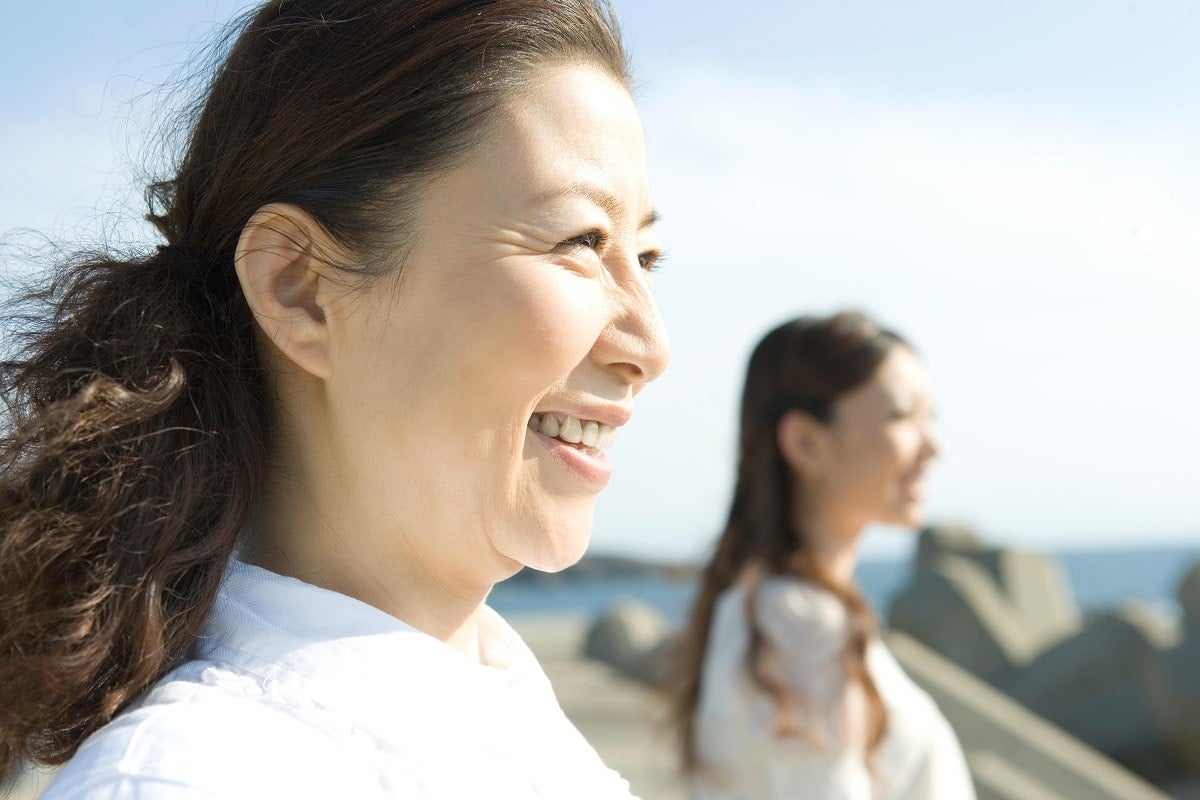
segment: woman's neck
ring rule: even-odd
[[[491,585],[484,580],[469,580],[421,557],[408,541],[405,532],[389,526],[387,531],[373,531],[369,521],[355,519],[354,508],[336,508],[336,498],[319,485],[296,491],[305,484],[294,477],[286,481],[267,481],[263,510],[255,533],[243,556],[253,564],[360,600],[440,640],[473,661],[481,661],[479,619]]]
[[[829,513],[815,504],[809,504],[808,508],[801,507],[795,514],[794,522],[798,531],[802,531],[809,552],[816,563],[828,577],[838,585],[848,587],[853,584],[858,555],[858,545],[864,525]]]

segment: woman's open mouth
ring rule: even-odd
[[[614,439],[615,429],[592,420],[580,420],[573,417],[548,412],[532,415],[528,426],[535,439],[546,447],[551,456],[594,489],[603,489],[609,482],[612,470],[611,463],[603,448],[609,446]]]
[[[552,412],[532,414],[528,424],[530,429],[551,438],[555,438],[578,449],[591,448],[603,450],[611,445],[615,437],[615,428],[594,420],[587,420]]]

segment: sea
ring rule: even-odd
[[[1067,575],[1078,606],[1085,612],[1114,609],[1133,601],[1149,603],[1170,617],[1178,617],[1177,588],[1191,568],[1200,564],[1200,536],[1196,548],[1170,547],[1133,549],[1075,550],[1049,554],[1057,559]],[[653,577],[621,577],[571,580],[558,583],[500,583],[489,596],[489,605],[505,616],[569,612],[589,617],[597,616],[616,603],[631,599],[656,607],[673,626],[684,622],[696,588],[693,581]],[[856,575],[867,599],[880,616],[885,618],[891,599],[908,585],[912,570],[911,558],[862,560]]]

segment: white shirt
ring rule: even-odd
[[[495,612],[485,606],[479,629],[484,665],[473,662],[436,639],[358,600],[235,561],[231,564],[211,616],[191,658],[162,679],[143,699],[88,739],[45,794],[43,800],[94,800],[116,797],[138,800],[195,800],[199,798],[454,798],[583,798],[629,800],[629,785],[605,765],[561,711],[547,678],[523,641]]]
[[[975,796],[962,751],[949,724],[929,696],[911,681],[877,637],[868,644],[867,666],[888,710],[888,730],[874,757],[874,778],[864,758],[865,720],[862,694],[857,683],[849,684],[841,659],[848,632],[847,613],[838,599],[810,582],[773,576],[762,581],[753,613],[769,647],[776,655],[777,675],[798,694],[803,716],[798,718],[807,736],[777,737],[773,727],[778,717],[777,704],[751,682],[745,666],[748,640],[745,591],[737,585],[718,597],[708,642],[696,719],[697,752],[703,765],[690,782],[694,800],[971,800]]]

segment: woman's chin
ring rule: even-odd
[[[590,541],[591,529],[590,518],[585,526],[576,525],[545,534],[535,542],[528,542],[519,557],[513,556],[525,566],[542,572],[553,573],[561,571],[577,563],[585,553]]]
[[[893,508],[887,515],[876,521],[884,525],[905,528],[919,528],[925,524],[926,516],[924,505],[919,501],[904,502]]]
[[[917,528],[922,527],[926,521],[926,514],[923,504],[916,503],[911,506],[904,509],[901,514],[902,521],[900,524],[906,527]]]
[[[570,551],[562,550],[557,550],[551,555],[540,555],[536,558],[529,559],[525,564],[529,568],[548,573],[556,573],[571,567],[581,559],[586,549],[586,542],[581,546]]]

